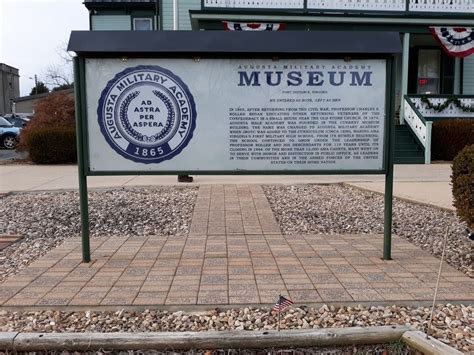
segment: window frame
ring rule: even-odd
[[[154,20],[152,16],[133,16],[131,17],[132,23],[132,30],[135,31],[153,31],[154,29]],[[137,30],[135,25],[135,21],[137,20],[148,20],[150,24],[150,29],[148,30]]]

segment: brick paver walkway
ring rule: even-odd
[[[7,306],[105,306],[209,305],[270,304],[275,302],[279,293],[290,297],[298,304],[362,302],[427,301],[432,299],[439,260],[406,241],[393,237],[393,261],[382,261],[382,235],[282,235],[268,202],[260,186],[201,186],[194,212],[189,236],[156,236],[121,238],[115,237],[92,239],[92,263],[82,264],[80,238],[71,239],[2,284],[0,290],[0,304]],[[439,300],[450,301],[474,301],[474,280],[445,264],[442,276]]]

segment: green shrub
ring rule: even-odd
[[[452,174],[451,178],[454,200],[454,205],[456,208],[457,213],[460,219],[466,222],[469,227],[474,231],[474,144],[464,148],[455,158],[452,165]]]
[[[440,160],[451,161],[465,146],[474,144],[474,119],[454,119],[452,120],[443,120],[434,122],[432,132],[431,155],[433,160]]]
[[[25,137],[25,143],[28,147],[31,160],[35,163],[40,164],[49,164],[72,163],[77,162],[76,151],[76,140],[75,129],[72,127],[46,127],[33,130]]]

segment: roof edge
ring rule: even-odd
[[[152,31],[148,32],[126,31],[72,31],[68,46],[68,51],[73,51],[82,56],[86,55],[109,55],[113,54],[156,55],[163,56],[180,55],[184,56],[228,54],[233,55],[266,54],[281,55],[342,54],[393,54],[402,52],[399,32],[347,31],[265,31],[258,32],[236,31]]]

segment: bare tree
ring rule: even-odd
[[[53,63],[48,66],[46,70],[44,75],[46,83],[50,86],[57,87],[68,87],[72,86],[73,80],[72,60],[73,58],[71,54],[67,50],[67,43],[68,42],[64,41],[57,47],[56,51],[60,59],[58,63]]]
[[[71,76],[68,68],[63,65],[52,64],[46,69],[45,76],[48,85],[54,86],[69,85],[71,84]]]

